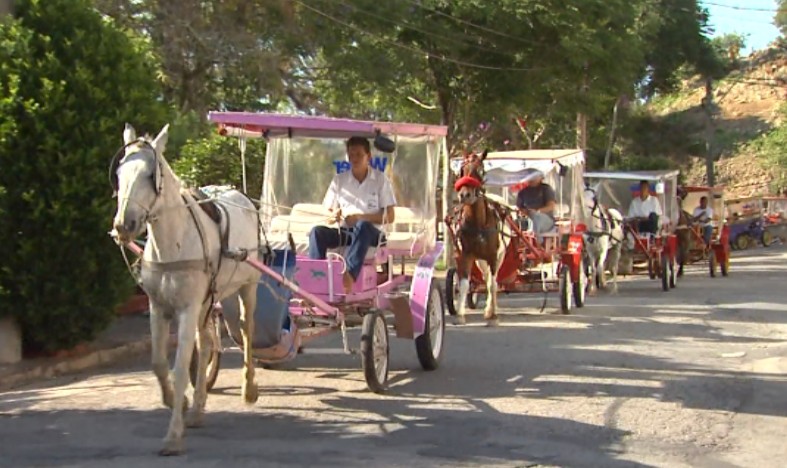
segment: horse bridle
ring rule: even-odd
[[[150,149],[153,153],[155,161],[155,165],[151,177],[155,192],[157,196],[161,193],[163,183],[161,161],[154,147],[150,142],[143,138],[139,138],[124,145],[116,151],[110,162],[109,171],[109,178],[110,184],[113,190],[113,196],[117,196],[119,187],[119,181],[117,173],[124,160],[128,155],[124,154],[128,148],[134,145],[140,145],[145,146]]]

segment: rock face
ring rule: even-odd
[[[752,155],[743,155],[715,162],[716,184],[725,186],[726,198],[744,197],[754,195],[764,195],[771,194],[773,185],[777,180],[784,180],[787,173],[784,169],[777,167],[766,167],[762,161]],[[705,168],[705,161],[700,158],[694,158],[686,173],[686,183],[693,185],[707,185],[707,180]]]

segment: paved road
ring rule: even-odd
[[[432,374],[420,371],[411,342],[393,340],[391,393],[384,396],[367,393],[357,358],[345,356],[302,356],[285,370],[257,370],[263,393],[257,405],[248,408],[240,400],[239,356],[228,356],[215,392],[209,396],[206,427],[187,432],[187,455],[173,460],[155,456],[169,417],[159,404],[159,393],[145,359],[98,373],[60,379],[0,395],[0,466],[257,466],[588,466],[619,467],[662,466],[785,466],[787,424],[787,304],[787,249],[756,251],[735,259],[731,277],[710,279],[702,268],[693,266],[676,291],[661,293],[656,282],[637,277],[623,282],[619,296],[600,295],[576,316],[538,314],[536,298],[508,296],[499,300],[506,309],[498,329],[485,329],[476,315],[469,326],[448,328],[444,365]]]

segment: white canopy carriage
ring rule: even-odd
[[[544,174],[544,182],[550,185],[556,192],[556,205],[555,218],[559,227],[567,226],[571,223],[586,223],[589,215],[582,193],[585,158],[584,153],[581,149],[553,150],[528,150],[489,152],[484,162],[486,194],[489,198],[514,208],[516,204],[518,187],[529,180],[536,170]],[[455,174],[461,170],[462,158],[452,158],[450,167]]]

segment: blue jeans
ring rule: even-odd
[[[713,226],[709,225],[708,226],[704,226],[702,227],[703,237],[706,245],[710,245],[713,231]]]
[[[656,213],[650,213],[647,220],[641,221],[638,224],[638,229],[639,233],[647,233],[658,234],[658,222],[659,218]]]
[[[382,238],[380,230],[371,223],[364,221],[358,221],[353,228],[339,228],[324,226],[315,226],[311,231],[309,237],[309,257],[313,259],[325,259],[328,249],[343,246],[349,246],[345,256],[348,271],[354,280],[358,278],[369,247],[376,246]]]

